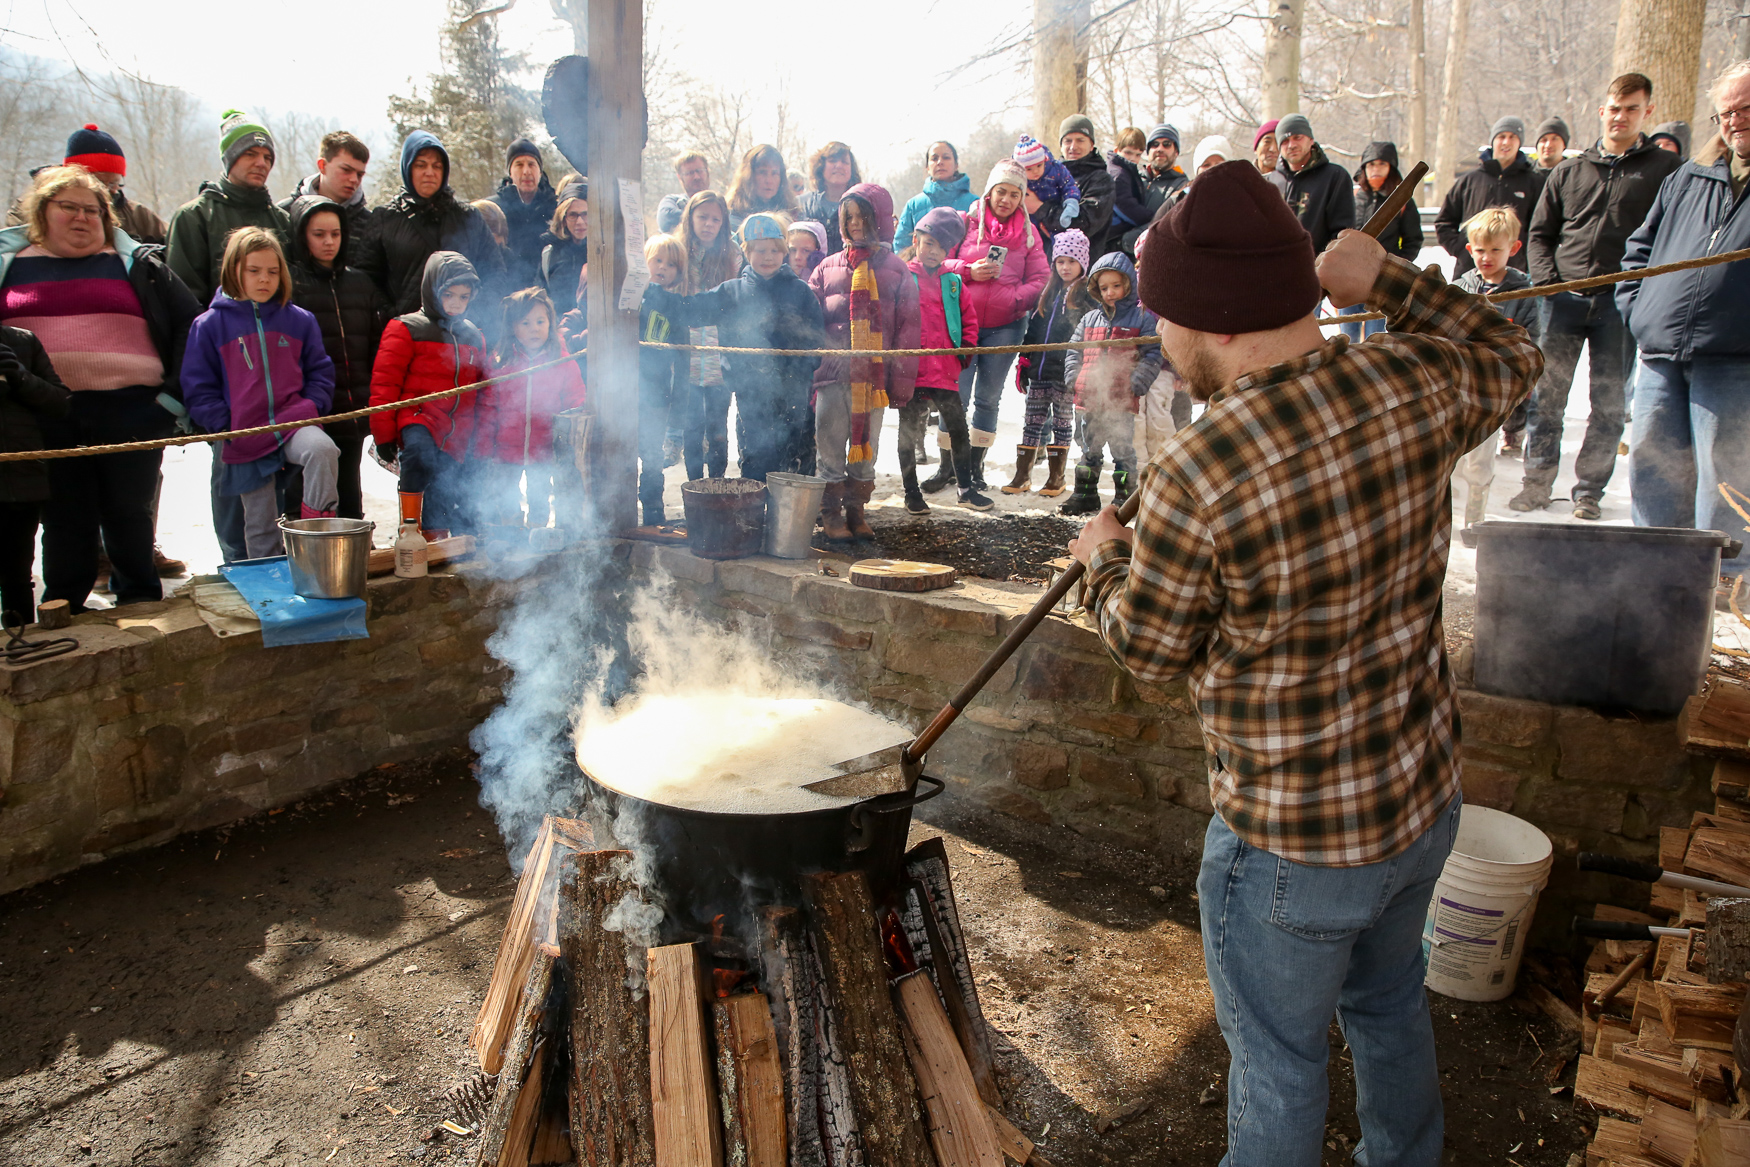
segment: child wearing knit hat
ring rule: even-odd
[[[1031,473],[1042,450],[1048,455],[1048,479],[1039,494],[1054,498],[1065,491],[1065,469],[1074,427],[1073,389],[1064,376],[1065,349],[1023,354],[1018,362],[1017,390],[1026,396],[1026,408],[1014,479],[1000,489],[1007,495],[1031,492]],[[1024,344],[1060,344],[1069,341],[1082,317],[1095,306],[1083,284],[1090,264],[1091,246],[1086,234],[1077,229],[1067,229],[1052,241],[1053,273],[1034,310],[1028,314]]]
[[[1013,159],[1022,169],[1027,179],[1028,191],[1041,204],[1033,214],[1033,220],[1049,235],[1056,230],[1069,228],[1079,214],[1081,193],[1078,184],[1066,167],[1055,159],[1048,147],[1027,134],[1021,134],[1013,153]]]

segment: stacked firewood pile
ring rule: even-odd
[[[1652,885],[1650,914],[1599,904],[1595,918],[1683,929],[1653,941],[1605,940],[1590,955],[1582,1004],[1582,1049],[1574,1087],[1576,1101],[1600,1113],[1598,1128],[1586,1156],[1587,1167],[1721,1167],[1750,1164],[1750,1084],[1744,1081],[1743,1043],[1750,1034],[1750,1021],[1740,1023],[1750,971],[1750,898],[1710,897],[1661,881]],[[1690,827],[1661,830],[1659,864],[1665,871],[1745,887],[1750,878],[1750,763],[1723,757],[1714,775],[1715,813],[1696,813]]]
[[[907,853],[899,894],[877,904],[864,872],[799,874],[800,906],[753,906],[741,937],[724,930],[690,942],[646,946],[653,914],[634,879],[631,852],[596,849],[587,824],[550,817],[526,861],[489,987],[471,1038],[483,1075],[457,1103],[477,1127],[479,1167],[541,1167],[571,1163],[602,1167],[1001,1167],[1004,1161],[1050,1167],[1004,1114],[941,840],[928,840]]]

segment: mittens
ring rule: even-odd
[[[1062,213],[1060,217],[1060,226],[1068,229],[1079,215],[1080,209],[1079,199],[1070,198],[1065,200]]]

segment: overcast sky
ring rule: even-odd
[[[984,67],[945,86],[941,75],[1020,25],[1031,5],[988,6],[961,0],[896,0],[888,5],[804,6],[786,12],[766,4],[724,3],[719,0],[656,0],[653,28],[676,67],[713,81],[771,98],[783,90],[812,143],[835,137],[850,142],[867,169],[884,170],[907,161],[934,137],[964,138],[985,114],[1013,103],[1019,111],[1031,107],[1024,61],[1014,56],[1005,67]],[[387,143],[386,98],[436,70],[443,0],[302,0],[273,4],[212,0],[0,0],[5,43],[21,51],[73,60],[89,68],[125,67],[153,80],[187,88],[217,107],[296,111],[339,119],[374,142]],[[498,20],[504,47],[525,50],[540,67],[571,50],[571,31],[554,18],[547,0],[520,0]],[[770,119],[755,124],[756,136],[770,132]],[[479,0],[487,8],[504,0]]]

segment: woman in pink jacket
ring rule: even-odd
[[[979,321],[981,346],[1019,345],[1025,332],[1027,314],[1034,309],[1051,271],[1039,236],[1022,205],[1027,179],[1018,164],[1007,158],[998,161],[986,182],[982,199],[965,214],[966,234],[953,257],[968,263],[966,293]],[[961,487],[985,490],[983,463],[989,447],[994,443],[1003,388],[1015,361],[1015,354],[981,354],[962,372],[958,386],[964,403],[971,410],[972,482]],[[955,478],[950,458],[944,457],[937,475],[923,489],[937,491]],[[947,434],[939,434],[939,440],[946,449]]]
[[[918,349],[920,332],[919,294],[915,276],[890,248],[895,225],[890,193],[874,183],[851,186],[839,203],[840,230],[845,249],[824,259],[807,282],[822,304],[827,347],[848,349],[844,355],[823,358],[815,375],[817,473],[828,481],[821,514],[826,538],[837,541],[874,538],[863,511],[873,492],[878,438],[886,407],[901,408],[912,399],[918,364],[918,357],[882,358],[881,349]]]

